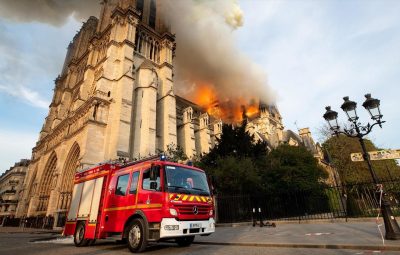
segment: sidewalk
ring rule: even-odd
[[[365,223],[366,222],[376,222],[376,218],[374,217],[363,217],[359,218],[343,218],[321,219],[303,219],[299,221],[297,220],[271,220],[271,222],[274,222],[280,225],[285,224],[313,224],[330,223],[334,223],[361,222]],[[216,226],[219,227],[229,227],[248,226],[252,226],[253,222],[249,221],[248,222],[232,223],[217,223]],[[257,223],[259,223],[258,220]]]
[[[264,247],[320,248],[335,249],[381,250],[400,251],[400,240],[385,240],[385,245],[383,246],[381,237],[378,230],[377,225],[373,222],[328,223],[289,224],[280,224],[277,221],[277,227],[275,228],[245,226],[229,227],[218,227],[215,233],[207,237],[196,237],[195,242],[199,244],[218,245],[253,246]],[[382,226],[382,232],[385,233],[384,227]]]

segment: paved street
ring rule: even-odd
[[[237,227],[221,227],[217,228],[218,234],[214,236],[204,237],[197,239],[197,241],[227,243],[240,243],[247,244],[251,243],[266,244],[297,244],[320,245],[339,245],[374,246],[382,246],[382,240],[377,228],[376,222],[367,222],[330,223],[290,224],[281,224],[277,221],[277,227],[273,228],[245,226]],[[392,241],[387,241],[384,242],[387,247],[394,246],[400,247],[400,240]],[[384,227],[381,228],[384,234]]]
[[[237,227],[217,227],[217,233],[209,237],[197,237],[195,244],[190,247],[181,248],[172,243],[163,243],[155,244],[147,250],[144,254],[225,254],[229,255],[236,254],[269,254],[274,255],[293,254],[329,254],[357,255],[370,254],[400,254],[400,241],[387,241],[385,247],[393,250],[384,250],[374,223],[369,223],[301,224],[286,224],[280,225],[276,228],[263,228],[247,226]],[[23,232],[16,228],[0,228],[0,255],[44,254],[48,255],[53,254],[61,255],[68,254],[131,254],[124,244],[117,244],[113,241],[99,241],[92,247],[75,248],[71,238],[62,238],[59,234],[28,229]],[[340,245],[359,246],[355,249],[340,249]],[[292,248],[300,246],[304,244],[305,248]],[[328,249],[324,248],[314,248],[326,245]],[[276,247],[280,245],[284,247]]]

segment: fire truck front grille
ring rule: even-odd
[[[196,209],[193,208],[196,207],[197,207],[197,215],[207,215],[209,212],[209,208],[208,206],[186,205],[176,205],[175,207],[177,208],[179,213],[183,215],[196,215]]]

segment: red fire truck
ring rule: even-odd
[[[195,235],[209,235],[215,231],[214,210],[213,203],[205,172],[199,168],[167,161],[163,158],[127,163],[104,163],[75,175],[75,181],[71,203],[64,232],[65,236],[74,235],[74,242],[77,247],[89,245],[97,239],[113,239],[126,241],[130,250],[134,252],[140,252],[144,250],[149,242],[155,242],[170,239],[174,239],[179,246],[188,246],[193,242]]]

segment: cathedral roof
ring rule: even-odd
[[[290,139],[291,138],[296,141],[300,144],[303,143],[303,142],[300,136],[291,130],[286,130],[285,132],[284,130],[283,137],[283,142],[288,142]]]
[[[256,133],[255,131],[255,135],[259,137],[262,141],[267,143],[267,146],[271,149],[274,147],[272,146],[270,140],[263,134],[257,131]]]
[[[189,101],[189,100],[177,95],[176,96],[176,102],[177,106],[181,106],[182,108],[191,107],[195,110],[202,112],[206,112],[206,109],[198,105],[193,102]]]

